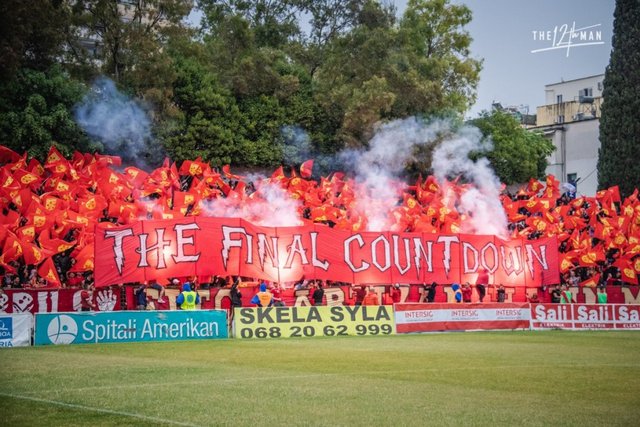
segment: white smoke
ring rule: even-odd
[[[507,237],[507,219],[500,200],[500,183],[487,159],[483,157],[474,162],[469,157],[470,153],[492,149],[490,141],[484,141],[478,128],[466,126],[455,131],[449,121],[439,120],[428,123],[412,117],[382,125],[370,142],[368,151],[349,151],[342,154],[353,167],[356,174],[356,209],[368,218],[367,231],[387,231],[393,223],[392,211],[401,200],[399,199],[405,187],[401,182],[400,177],[407,163],[414,159],[415,146],[428,146],[438,144],[432,154],[432,167],[436,178],[443,190],[443,195],[450,208],[455,208],[465,218],[461,223],[461,232],[473,234],[490,234]],[[448,177],[462,176],[466,185],[460,195],[448,188]]]
[[[118,91],[113,81],[105,77],[100,77],[94,83],[91,90],[75,109],[74,113],[76,122],[90,137],[100,141],[104,144],[108,153],[121,156],[125,164],[134,164],[141,167],[146,167],[145,161],[141,161],[141,155],[148,150],[147,142],[152,139],[150,120],[140,104]]]
[[[281,129],[281,136],[284,142],[283,149],[283,159],[285,164],[299,164],[309,159],[317,157],[312,145],[311,139],[305,131],[298,126],[283,126]]]
[[[406,165],[414,156],[414,147],[419,145],[432,144],[441,130],[440,122],[428,127],[415,117],[394,121],[381,126],[369,143],[369,149],[365,151],[349,151],[342,153],[342,157],[347,158],[346,162],[352,164],[356,174],[356,202],[357,210],[368,218],[367,231],[381,231],[388,230],[392,223],[391,211],[398,203],[405,186],[399,178]]]
[[[256,180],[256,192],[251,195],[251,200],[245,201],[233,198],[218,198],[211,201],[202,201],[201,206],[203,216],[212,217],[242,218],[256,225],[274,227],[294,226],[301,225],[299,210],[303,204],[298,200],[293,199],[281,185],[264,180]]]
[[[461,233],[495,235],[504,238],[508,237],[507,226],[507,218],[500,200],[501,183],[493,171],[487,158],[482,157],[475,161],[469,158],[470,153],[481,151],[489,151],[492,147],[491,141],[482,139],[482,135],[478,128],[468,126],[464,126],[455,133],[444,139],[435,149],[432,156],[432,167],[437,181],[446,188],[447,177],[458,176],[463,177],[468,185],[457,200],[451,200],[460,214],[464,214],[466,218],[461,223]],[[457,197],[454,192],[449,192],[452,196]]]

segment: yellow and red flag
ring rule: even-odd
[[[49,286],[56,287],[61,287],[61,282],[54,264],[51,257],[47,257],[41,264],[37,271],[39,276],[47,280]]]
[[[580,282],[579,286],[584,287],[597,287],[599,283],[601,275],[599,273],[592,276],[581,282]]]
[[[94,243],[87,245],[76,254],[75,258],[76,262],[73,266],[70,271],[74,272],[78,272],[91,271],[94,269]]]

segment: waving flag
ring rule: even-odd
[[[39,276],[47,280],[49,286],[56,287],[61,287],[61,282],[55,266],[51,257],[45,259],[40,266],[37,271]]]
[[[307,179],[311,177],[312,175],[312,171],[314,162],[313,158],[302,163],[300,167],[300,176],[303,178]]]

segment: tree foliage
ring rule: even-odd
[[[175,77],[174,67],[165,47],[169,38],[183,37],[186,30],[182,22],[191,9],[190,2],[182,0],[138,0],[125,2],[112,0],[77,0],[72,3],[72,24],[71,33],[68,39],[69,62],[75,68],[92,69],[94,76],[99,73],[112,78],[122,87],[127,88],[132,94],[153,104],[159,111],[161,118],[170,108],[169,101],[172,83]],[[82,41],[93,40],[94,47],[88,50]]]
[[[479,128],[485,138],[490,138],[493,148],[486,155],[500,180],[506,184],[513,184],[526,182],[531,178],[544,178],[547,165],[547,157],[555,150],[552,142],[540,134],[523,129],[516,118],[507,113],[496,110],[490,113],[484,113],[470,123]]]
[[[74,120],[71,111],[74,105],[81,100],[85,89],[83,85],[70,79],[59,67],[55,66],[46,71],[23,69],[12,79],[0,82],[0,144],[7,146],[18,152],[27,152],[32,156],[43,159],[53,143],[67,154],[71,154],[71,148],[87,151],[91,151],[87,138]]]
[[[602,111],[600,123],[600,146],[598,164],[598,184],[601,189],[619,185],[622,197],[630,195],[640,181],[640,123],[635,116],[640,109],[640,50],[640,3],[633,0],[617,0],[614,16],[613,45],[609,64],[605,72]]]
[[[70,22],[70,16],[68,10],[61,1],[41,0],[26,1],[20,0],[3,0],[0,4],[0,64],[0,79],[11,79],[23,68],[27,68],[42,71],[46,70],[55,63],[61,52],[66,30]]]
[[[5,82],[4,113],[13,113],[2,127],[5,140],[13,139],[11,147],[29,142],[42,147],[50,140],[74,148],[87,143],[70,119],[77,88],[103,74],[113,79],[121,90],[143,101],[153,113],[156,139],[176,161],[199,156],[215,165],[227,163],[268,167],[284,162],[300,163],[305,155],[332,155],[346,147],[364,148],[380,123],[399,118],[448,114],[460,118],[473,100],[481,63],[470,56],[471,39],[465,28],[472,18],[468,8],[445,0],[410,0],[403,16],[398,19],[391,2],[372,0],[199,0],[196,4],[203,13],[202,25],[196,31],[187,27],[184,21],[194,3],[182,0],[80,0],[69,2],[50,0],[19,1],[7,0],[16,23],[2,16],[14,33],[3,30],[1,49],[11,54],[3,70],[21,77]],[[36,78],[32,71],[58,89],[57,97],[38,92],[45,102],[23,87],[25,80]],[[52,129],[51,109],[56,109],[58,129]],[[44,90],[45,84],[38,84],[35,91]],[[55,71],[48,65],[59,62]],[[304,149],[293,146],[303,141]],[[15,26],[26,20],[30,25]]]

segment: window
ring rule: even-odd
[[[597,87],[598,91],[602,91],[603,89],[603,85],[602,81],[601,81],[597,83]]]
[[[582,97],[590,97],[594,96],[591,94],[593,93],[592,88],[585,88],[579,91],[579,96]]]
[[[564,115],[558,115],[557,118],[556,123],[564,123],[564,117],[565,119]]]
[[[577,180],[577,173],[568,173],[567,176],[567,182],[571,183],[575,183]]]
[[[563,98],[562,94],[558,95],[557,96],[557,104],[559,104],[563,102]]]

